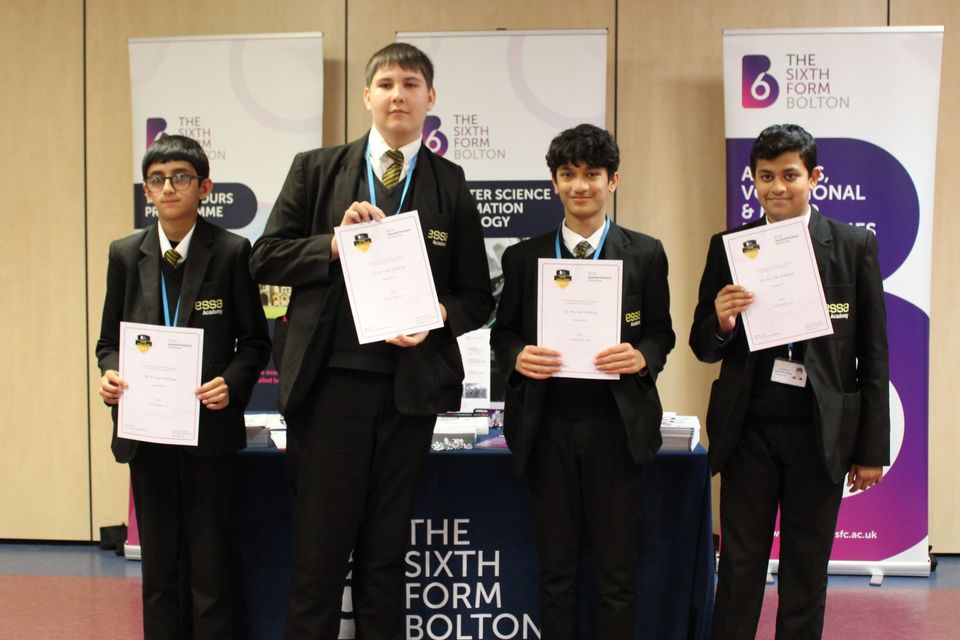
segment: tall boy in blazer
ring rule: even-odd
[[[101,332],[96,351],[102,373],[100,395],[114,410],[113,454],[118,462],[129,462],[141,543],[144,634],[146,639],[182,638],[182,628],[189,628],[190,612],[179,612],[178,571],[180,550],[187,547],[190,556],[193,636],[214,639],[232,637],[229,548],[234,453],[245,446],[244,409],[259,374],[269,357],[270,340],[257,288],[249,274],[249,241],[198,218],[198,204],[212,191],[207,157],[198,142],[183,136],[164,136],[150,147],[142,162],[145,195],[157,208],[158,224],[111,243]],[[115,408],[127,384],[119,375],[120,321],[204,328],[201,386],[195,392],[201,404],[198,447],[146,443],[117,437]]]
[[[600,592],[599,639],[633,639],[636,607],[636,554],[641,496],[641,464],[654,456],[661,445],[660,426],[662,410],[655,382],[675,341],[670,315],[666,256],[659,240],[615,225],[606,216],[607,201],[618,185],[619,150],[613,137],[605,130],[586,124],[561,132],[551,143],[546,157],[556,191],[565,209],[562,227],[508,248],[503,255],[504,287],[490,339],[499,367],[507,374],[505,433],[518,469],[527,473],[531,489],[540,572],[541,621],[543,637],[552,640],[577,637],[576,582],[584,522],[589,532]],[[615,380],[553,378],[563,359],[564,345],[537,346],[538,258],[598,258],[623,261],[621,342],[595,354],[596,369],[620,376]]]
[[[753,638],[757,626],[778,506],[781,514],[776,638],[820,638],[822,631],[826,597],[827,570],[845,477],[853,491],[867,489],[882,480],[882,466],[889,464],[889,384],[886,321],[876,239],[871,232],[827,218],[809,204],[810,193],[820,177],[815,139],[803,128],[790,124],[767,127],[756,140],[750,153],[751,170],[764,218],[744,228],[806,216],[827,303],[846,305],[850,313],[833,315],[833,334],[787,346],[750,352],[740,316],[754,300],[754,293],[732,283],[720,232],[711,240],[690,335],[690,346],[701,362],[722,362],[720,374],[712,389],[706,418],[711,469],[722,478],[720,514],[722,541],[713,630],[714,639]],[[772,380],[774,359],[793,360],[806,378],[803,387]]]
[[[287,638],[336,638],[340,623],[341,596],[353,549],[352,596],[357,640],[400,638],[403,634],[403,554],[419,475],[427,455],[437,412],[459,409],[464,369],[455,337],[481,326],[492,312],[493,302],[479,216],[460,167],[432,153],[421,141],[425,119],[435,100],[432,62],[419,48],[396,42],[375,53],[367,64],[364,102],[373,119],[369,134],[346,145],[298,153],[260,239],[255,243],[251,258],[252,270],[259,281],[293,286],[287,316],[279,322],[274,351],[280,378],[280,406],[289,428],[288,454],[296,500],[296,547],[287,625]],[[417,209],[445,325],[440,329],[359,346],[345,291],[334,227],[379,219]]]

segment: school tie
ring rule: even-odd
[[[397,149],[389,149],[385,154],[392,160],[392,164],[384,171],[382,178],[383,186],[389,189],[396,185],[399,181],[404,159],[403,153]]]
[[[590,250],[590,244],[586,240],[582,240],[576,245],[574,249],[574,257],[578,259],[586,258]]]
[[[166,251],[163,256],[165,261],[172,267],[176,267],[179,262],[182,258],[180,254],[175,250],[171,248]]]

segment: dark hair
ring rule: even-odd
[[[610,179],[619,167],[619,148],[613,136],[606,130],[590,124],[581,124],[573,128],[562,131],[551,142],[545,159],[553,177],[555,177],[559,168],[565,165],[575,165],[583,163],[590,167],[605,168]]]
[[[209,161],[206,154],[200,144],[194,139],[180,135],[168,135],[164,134],[151,145],[144,156],[142,162],[142,173],[145,181],[150,166],[156,163],[164,163],[172,161],[185,161],[191,164],[201,180],[209,178]]]
[[[370,88],[374,76],[378,70],[399,67],[404,70],[417,71],[423,75],[428,89],[433,87],[434,69],[430,58],[418,48],[408,43],[399,42],[389,44],[373,54],[366,65],[365,74],[366,86]]]
[[[770,125],[763,130],[753,143],[750,154],[750,161],[751,173],[755,173],[758,160],[772,160],[787,152],[798,152],[808,172],[812,173],[817,165],[817,155],[818,151],[816,142],[812,135],[799,125],[793,124]]]

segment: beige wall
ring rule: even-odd
[[[941,112],[950,115],[960,104],[960,46],[954,42],[952,29],[960,24],[960,9],[953,0],[812,0],[802,5],[762,5],[744,0],[709,2],[694,0],[579,3],[571,0],[492,1],[469,6],[437,0],[401,0],[392,4],[389,18],[376,0],[264,2],[260,0],[174,0],[161,6],[143,1],[74,0],[70,2],[12,2],[0,9],[5,88],[15,88],[0,108],[4,123],[2,147],[7,153],[0,179],[7,196],[0,241],[17,266],[0,270],[10,300],[51,301],[30,305],[27,331],[20,306],[8,302],[0,315],[15,363],[28,363],[4,373],[13,425],[32,425],[29,429],[6,427],[0,465],[0,538],[90,539],[100,526],[125,520],[127,481],[125,467],[114,464],[108,450],[110,420],[95,394],[98,373],[88,356],[98,335],[108,241],[130,232],[130,112],[126,41],[128,37],[293,31],[324,31],[325,144],[359,136],[370,124],[361,101],[363,65],[371,52],[401,31],[498,29],[601,28],[609,29],[608,126],[616,128],[623,152],[622,179],[618,197],[618,221],[660,237],[667,248],[678,344],[660,384],[666,407],[702,416],[715,368],[697,364],[685,344],[708,237],[724,225],[724,133],[722,95],[721,32],[724,28],[885,25],[889,7],[892,24],[946,24]],[[951,387],[960,377],[960,336],[950,329],[960,321],[960,312],[950,304],[951,251],[960,239],[960,223],[947,216],[960,162],[949,152],[960,139],[960,125],[944,116],[940,123],[934,251],[931,414],[931,542],[940,552],[960,551],[960,516],[951,501],[955,488],[950,462],[960,455],[960,437],[951,424],[958,405]],[[49,192],[51,183],[59,187],[55,205],[37,206],[37,193]]]

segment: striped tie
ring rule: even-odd
[[[392,160],[392,164],[384,171],[382,178],[383,185],[388,189],[394,187],[400,180],[400,176],[403,165],[404,157],[402,152],[396,149],[391,149],[386,151],[386,155]]]
[[[589,242],[583,240],[576,245],[574,249],[574,257],[578,259],[582,259],[587,256],[591,248]]]
[[[179,262],[182,258],[180,254],[175,250],[171,248],[164,253],[164,259],[171,267],[176,267]]]

